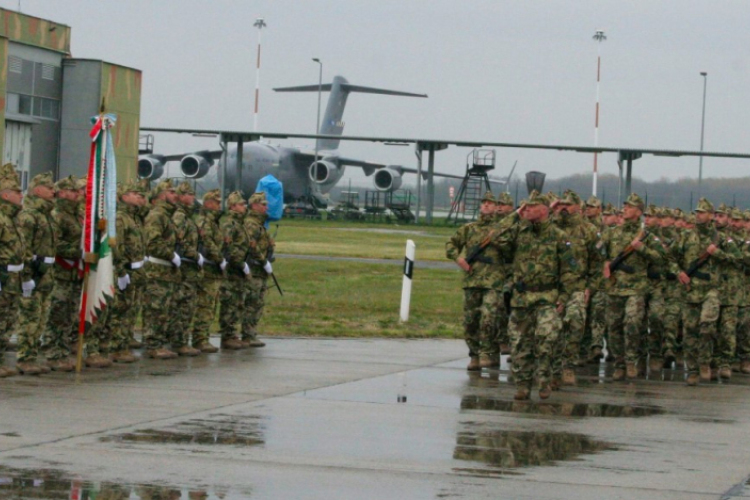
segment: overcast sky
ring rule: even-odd
[[[596,29],[604,29],[608,40],[602,43],[600,146],[699,150],[704,71],[708,72],[705,151],[749,152],[750,123],[750,2],[743,0],[516,1],[384,0],[21,0],[21,12],[71,25],[73,57],[102,59],[143,70],[141,126],[252,130],[257,34],[253,21],[262,16],[269,26],[262,31],[260,131],[315,133],[317,93],[273,93],[273,87],[318,83],[318,66],[310,58],[322,59],[324,83],[341,74],[353,83],[429,94],[428,99],[352,94],[347,103],[344,134],[577,145],[593,145],[597,43],[591,39]],[[540,169],[553,177],[592,170],[592,156],[586,154],[499,149],[496,175],[504,175],[516,159],[520,173]],[[698,158],[669,159],[646,156],[635,163],[635,174],[645,179],[697,177]],[[341,154],[392,164],[416,165],[412,148],[342,142]],[[168,154],[217,147],[216,140],[157,135],[156,150]],[[749,160],[720,160],[704,159],[704,177],[736,177],[750,174]],[[468,150],[455,148],[437,154],[437,170],[463,174]],[[600,172],[617,173],[614,154],[600,158]],[[18,0],[0,0],[1,6],[17,10]]]

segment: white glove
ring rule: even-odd
[[[35,281],[32,279],[33,280],[26,281],[22,283],[22,295],[26,298],[31,297],[31,295],[36,285]]]
[[[173,259],[170,261],[178,268],[179,268],[181,264],[181,258],[175,251]]]
[[[225,260],[227,259],[223,259],[221,263],[220,264],[220,269],[223,271],[225,271],[228,264],[229,263]]]
[[[204,266],[205,260],[204,256],[203,255],[199,253],[198,256],[197,264],[202,268]]]
[[[118,277],[117,280],[118,287],[120,291],[124,291],[127,287],[130,281],[130,277],[127,273],[126,275],[122,277]]]
[[[263,267],[263,268],[268,275],[269,275],[273,273],[273,269],[271,263],[268,261],[266,261]]]
[[[243,269],[243,271],[245,275],[249,275],[250,273],[250,269],[248,264],[246,263],[245,262]]]

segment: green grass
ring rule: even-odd
[[[273,287],[268,290],[265,312],[259,328],[262,333],[270,335],[356,337],[447,338],[462,338],[462,295],[459,272],[451,270],[416,269],[414,274],[410,320],[404,324],[399,323],[400,300],[402,283],[402,267],[396,265],[370,264],[330,261],[316,261],[288,258],[279,260],[273,266],[284,292],[282,298]]]

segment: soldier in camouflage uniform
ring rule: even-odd
[[[502,306],[497,310],[497,332],[491,346],[497,346],[499,354],[506,355],[511,354],[510,343],[510,339],[508,335],[508,329],[509,311],[507,305],[509,304],[510,296],[509,288],[506,288],[507,283],[503,283],[497,292],[503,294]],[[518,217],[514,212],[514,203],[512,198],[506,191],[498,195],[495,213],[496,223],[501,224],[511,216],[514,220]],[[502,260],[497,264],[506,268],[503,273],[506,277],[509,273],[510,261]],[[499,367],[499,357],[495,354],[490,354],[493,359],[497,357]]]
[[[223,270],[226,266],[222,253],[224,241],[218,222],[222,214],[221,209],[221,192],[216,189],[206,193],[203,198],[203,204],[195,218],[200,238],[200,252],[205,258],[203,269],[204,277],[198,284],[193,330],[192,346],[204,353],[213,353],[218,352],[218,348],[210,344],[209,335],[210,329],[215,319],[216,309],[220,287],[224,278]]]
[[[738,309],[738,321],[737,334],[736,357],[739,362],[739,372],[746,374],[750,374],[750,230],[750,211],[740,212],[739,209],[734,209],[732,217],[736,233],[736,238],[740,243],[743,259],[744,268],[743,271],[744,279],[743,294]]]
[[[638,376],[637,365],[641,352],[641,340],[642,328],[646,313],[646,295],[649,285],[647,271],[649,264],[661,264],[663,260],[662,247],[653,240],[645,237],[646,233],[640,228],[640,219],[645,207],[643,201],[637,194],[632,193],[626,201],[623,208],[623,226],[617,226],[606,232],[603,241],[603,250],[607,260],[604,265],[604,277],[611,281],[608,287],[608,325],[611,344],[609,348],[615,357],[615,365],[614,380],[623,380],[626,376],[632,379]],[[614,270],[611,266],[611,261],[622,255],[626,249],[630,250],[627,257]]]
[[[721,248],[720,238],[713,224],[714,206],[707,200],[701,197],[695,210],[696,228],[685,233],[677,253],[678,258],[672,265],[672,271],[678,275],[678,279],[686,288],[686,302],[683,319],[685,332],[683,342],[688,373],[687,385],[696,386],[700,380],[709,381],[711,377],[712,343],[716,339],[720,310],[721,262],[734,259]],[[693,275],[689,277],[686,271],[690,271]]]
[[[661,225],[659,217],[659,209],[653,204],[646,209],[644,220],[644,225],[647,232],[646,238],[652,243],[654,248],[660,249],[663,259],[658,263],[650,262],[647,269],[648,285],[645,296],[646,306],[646,315],[642,330],[641,355],[638,359],[643,363],[647,357],[649,370],[653,377],[662,370],[664,362],[662,356],[662,340],[664,336],[664,325],[663,320],[665,312],[664,289],[667,274],[666,267],[668,263],[666,256],[666,250],[661,239]]]
[[[194,212],[195,194],[189,183],[185,181],[177,187],[178,200],[172,220],[177,232],[177,247],[182,262],[180,267],[181,279],[180,284],[176,287],[173,305],[173,323],[171,329],[171,340],[172,348],[181,356],[198,356],[202,351],[190,346],[190,339],[192,328],[192,320],[195,312],[198,289],[198,283],[203,280],[203,256],[198,252],[199,240],[198,228],[192,217]]]
[[[82,282],[81,252],[81,243],[82,223],[78,216],[79,204],[79,193],[76,180],[73,175],[59,180],[56,184],[56,206],[51,213],[57,232],[57,245],[54,265],[52,272],[54,283],[50,297],[49,315],[47,325],[44,331],[42,348],[48,361],[48,365],[53,371],[72,371],[76,366],[70,361],[71,349],[71,341],[78,337],[78,316]]]
[[[743,259],[741,247],[742,242],[736,240],[730,226],[730,208],[722,203],[715,212],[714,219],[717,232],[721,242],[721,247],[729,258],[720,261],[720,285],[719,290],[720,312],[717,335],[714,343],[712,365],[713,370],[718,370],[718,376],[724,379],[731,379],[731,365],[735,359],[738,306],[743,293],[744,278],[743,267]]]
[[[593,227],[596,234],[596,240],[590,256],[591,260],[589,267],[589,284],[590,296],[587,309],[582,355],[587,356],[590,363],[599,363],[603,355],[602,351],[606,328],[606,318],[607,296],[603,274],[602,238],[603,226],[601,201],[593,196],[586,201],[585,215]]]
[[[685,289],[678,281],[676,275],[669,269],[669,265],[679,258],[677,251],[680,247],[681,234],[675,224],[675,218],[672,210],[666,208],[661,211],[659,220],[661,228],[661,240],[666,253],[667,264],[665,268],[665,281],[663,282],[664,302],[662,349],[663,367],[669,369],[676,360],[676,355],[679,349],[677,340],[680,331]]]
[[[250,238],[250,243],[251,275],[247,285],[245,300],[245,310],[243,314],[241,330],[241,341],[248,347],[262,347],[266,344],[258,339],[256,328],[262,316],[267,290],[267,281],[273,270],[269,257],[273,257],[274,243],[264,226],[267,216],[267,202],[265,193],[261,192],[252,195],[248,200],[249,210],[244,220],[244,224]]]
[[[131,181],[120,189],[120,202],[117,207],[116,225],[117,235],[113,256],[117,289],[108,324],[109,334],[113,361],[130,364],[138,359],[130,352],[130,341],[137,317],[136,292],[144,288],[146,284],[145,262],[146,252],[142,220],[137,214],[145,204],[147,192],[139,182]]]
[[[219,316],[221,343],[222,349],[237,350],[246,347],[237,336],[237,330],[241,323],[241,317],[247,286],[246,282],[250,279],[251,270],[249,265],[246,261],[251,240],[243,222],[247,208],[246,202],[240,192],[236,191],[227,196],[226,205],[228,209],[220,218],[219,223],[225,242],[223,250],[224,258],[227,262],[226,267],[227,278],[221,286],[219,296],[221,314]]]
[[[470,362],[466,369],[473,371],[499,364],[499,359],[491,359],[493,349],[490,344],[496,337],[497,311],[503,307],[502,288],[506,280],[505,267],[498,264],[504,258],[494,246],[488,246],[471,265],[466,259],[495,228],[495,200],[491,192],[487,192],[482,199],[479,220],[462,226],[446,244],[446,257],[454,261],[464,272],[463,284],[464,294],[464,330],[465,340],[469,349]]]
[[[143,313],[144,326],[150,327],[144,337],[148,357],[159,359],[169,359],[178,357],[178,354],[168,348],[172,330],[174,315],[173,307],[174,295],[181,280],[180,272],[181,258],[175,251],[177,240],[177,230],[172,220],[176,208],[177,194],[171,180],[163,180],[152,191],[152,207],[144,223],[144,238],[148,260],[145,267],[147,282],[144,294]]]
[[[57,241],[56,232],[51,213],[54,207],[55,189],[52,173],[48,172],[34,177],[29,184],[28,195],[24,201],[24,207],[17,217],[18,226],[23,235],[26,246],[25,266],[22,274],[24,283],[33,282],[35,286],[32,291],[23,294],[20,300],[18,332],[18,343],[16,367],[20,373],[35,374],[49,372],[49,367],[38,363],[42,335],[46,327],[49,312],[50,296],[54,282],[51,270],[54,265]]]
[[[0,379],[18,374],[16,370],[4,365],[4,355],[8,345],[10,332],[17,316],[18,302],[22,292],[22,277],[21,273],[24,269],[24,260],[26,251],[22,232],[16,221],[16,217],[21,209],[23,197],[16,172],[12,164],[7,163],[0,168]]]
[[[558,354],[553,361],[553,390],[560,381],[565,385],[572,385],[576,383],[575,367],[583,364],[580,360],[580,347],[584,332],[586,317],[586,307],[590,297],[589,278],[593,271],[591,270],[596,239],[596,229],[581,216],[581,198],[573,191],[566,191],[565,195],[557,202],[553,204],[556,216],[555,223],[565,236],[572,258],[570,270],[576,277],[566,289],[568,300],[564,307],[562,328],[558,343]]]
[[[517,389],[515,399],[524,400],[529,398],[534,376],[539,382],[539,397],[546,400],[551,394],[552,361],[562,325],[560,315],[569,298],[568,288],[578,279],[571,269],[576,264],[565,236],[549,219],[549,199],[533,190],[527,203],[519,207],[519,215],[525,220],[500,231],[494,238],[494,243],[501,253],[509,255],[512,259],[512,276],[513,290],[509,328],[512,345],[512,370]]]

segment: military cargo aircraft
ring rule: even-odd
[[[274,145],[263,140],[244,144],[242,149],[241,190],[247,194],[253,192],[259,179],[270,174],[283,183],[285,203],[305,197],[312,198],[318,206],[326,206],[324,195],[341,179],[347,166],[361,168],[367,177],[372,176],[375,190],[386,192],[401,188],[403,173],[416,173],[416,169],[395,165],[380,164],[343,156],[338,153],[339,140],[344,128],[343,115],[349,93],[362,93],[426,98],[427,95],[361,86],[350,84],[343,76],[336,76],[331,83],[320,86],[320,90],[330,93],[324,116],[320,125],[320,135],[332,136],[317,140],[318,155],[312,150]],[[166,162],[179,161],[182,176],[191,179],[202,179],[201,184],[206,190],[220,185],[221,169],[216,168],[216,162],[226,160],[226,175],[229,186],[236,177],[238,152],[236,144],[230,144],[226,150],[204,151],[172,155],[149,154],[141,157],[138,163],[138,177],[154,180],[164,176]],[[318,84],[305,86],[275,88],[276,92],[319,92]],[[435,173],[436,176],[462,179],[463,177],[455,175]],[[166,131],[190,133],[187,129],[162,129]]]

